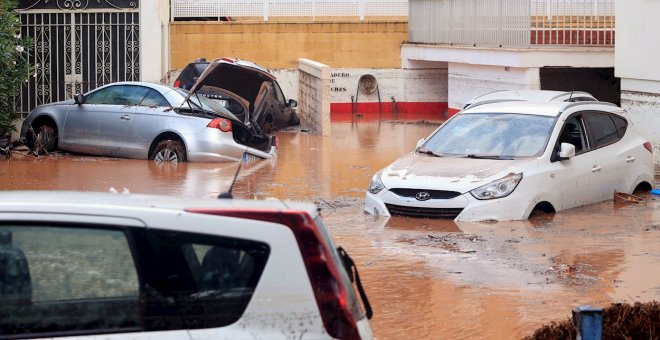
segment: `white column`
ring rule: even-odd
[[[151,82],[159,82],[167,69],[169,56],[169,0],[150,0],[148,1],[140,1],[140,72],[142,81]]]

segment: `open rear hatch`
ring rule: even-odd
[[[263,100],[263,95],[259,95],[263,90],[263,84],[271,81],[276,78],[268,72],[268,70],[252,62],[234,59],[224,58],[212,61],[200,76],[190,90],[191,93],[199,92],[208,95],[218,94],[223,98],[231,97],[237,102],[248,106],[246,114],[243,115],[243,122],[248,126],[252,126],[257,134],[264,134],[265,128],[259,125],[258,120],[260,113],[263,109],[263,105],[259,105]]]

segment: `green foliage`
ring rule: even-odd
[[[14,123],[18,116],[14,109],[15,98],[22,84],[29,77],[30,67],[27,60],[28,54],[29,39],[20,35],[20,21],[18,16],[13,10],[16,5],[16,1],[12,0],[0,0],[0,136],[8,134],[15,130]]]

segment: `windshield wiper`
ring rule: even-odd
[[[465,156],[467,157],[465,158],[482,159],[486,159],[505,160],[512,160],[515,158],[499,155],[485,155],[473,154],[469,154]]]
[[[425,154],[437,157],[443,157],[443,155],[437,154],[430,150],[423,148],[421,148],[416,151],[423,154]]]

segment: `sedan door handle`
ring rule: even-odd
[[[602,170],[601,166],[593,165],[595,166],[593,166],[591,171],[595,173],[600,171]]]
[[[631,163],[635,161],[635,157],[631,156],[629,156],[626,158],[626,162],[629,163]]]
[[[131,118],[129,115],[122,115],[120,119],[124,121],[128,121],[132,119]]]

